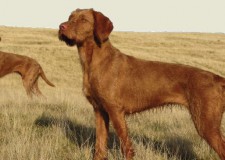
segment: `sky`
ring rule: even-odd
[[[51,28],[58,29],[59,24],[67,20],[72,11],[78,8],[93,8],[94,10],[102,12],[105,16],[109,17],[113,23],[114,27],[114,31],[123,31],[146,32],[212,32],[214,33],[221,32],[225,33],[225,0],[0,0],[0,26],[30,27],[35,28]]]

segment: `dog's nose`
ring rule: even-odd
[[[66,30],[67,26],[66,24],[61,24],[59,27],[60,30]]]

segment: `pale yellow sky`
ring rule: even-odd
[[[27,27],[42,28],[40,27],[49,28],[57,28],[60,23],[66,20],[71,12],[77,8],[93,8],[98,11],[100,11],[108,17],[110,18],[114,25],[114,31],[130,31],[147,32],[151,31],[162,32],[166,31],[169,32],[221,32],[225,33],[225,0],[103,0],[30,0],[0,0],[0,26],[10,26]]]

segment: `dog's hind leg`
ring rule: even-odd
[[[211,97],[211,98],[198,101],[198,105],[197,103],[192,103],[195,105],[190,107],[192,108],[190,111],[196,128],[200,136],[205,139],[208,143],[215,151],[219,156],[221,160],[225,160],[225,142],[222,135],[220,128],[223,112],[224,111],[223,106],[221,102],[221,98],[214,96]]]
[[[33,95],[31,94],[33,94],[32,89],[32,83],[30,83],[29,79],[25,77],[23,79],[23,85],[29,98],[32,98]]]
[[[38,86],[38,77],[33,84],[32,89],[33,93],[38,96],[42,96],[43,98],[43,95]]]
[[[33,94],[37,94],[35,93],[36,89],[36,85],[35,87],[36,84],[35,83],[37,82],[39,74],[39,68],[35,66],[30,66],[30,68],[23,77],[23,84],[26,90],[28,96],[32,98]]]

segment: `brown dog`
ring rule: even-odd
[[[53,85],[46,77],[39,63],[35,60],[26,56],[19,55],[15,54],[2,52],[0,50],[0,77],[2,77],[10,73],[14,72],[20,74],[22,78],[24,87],[25,87],[27,94],[30,97],[32,97],[32,94],[39,95],[37,96],[42,96],[42,94],[38,87],[38,79],[40,75],[44,81],[49,85],[53,87],[54,87],[54,83]]]
[[[64,41],[70,46],[77,45],[83,71],[83,91],[85,95],[94,108],[96,119],[96,140],[94,160],[107,159],[107,140],[109,129],[109,121],[110,119],[122,143],[122,150],[127,160],[132,159],[134,152],[129,138],[125,121],[125,115],[168,104],[178,104],[186,107],[189,111],[199,135],[206,140],[211,147],[216,151],[221,159],[225,160],[225,142],[221,133],[220,128],[222,116],[225,108],[225,79],[212,73],[188,66],[141,60],[124,54],[112,46],[108,37],[113,28],[112,22],[101,13],[91,9],[85,10],[76,9],[70,16],[68,21],[61,24],[59,32],[59,39]]]

